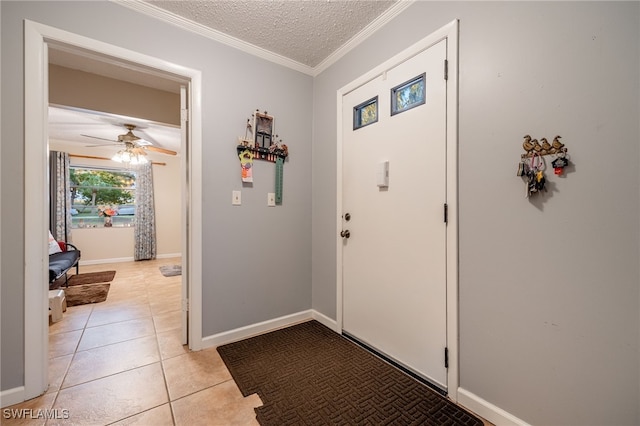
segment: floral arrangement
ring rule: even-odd
[[[111,217],[117,215],[118,211],[116,207],[106,206],[98,206],[98,216],[103,217],[103,216],[107,217]]]

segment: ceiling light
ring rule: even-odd
[[[134,149],[128,147],[124,149],[117,152],[111,159],[111,160],[116,162],[134,165],[143,164],[147,163],[148,161],[145,156],[147,154],[142,151]]]

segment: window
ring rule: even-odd
[[[355,130],[374,123],[378,121],[378,98],[377,96],[354,107],[353,117],[353,130]]]
[[[392,116],[423,104],[425,104],[426,100],[425,73],[391,89],[391,114]]]
[[[71,166],[70,170],[71,190],[71,202],[72,228],[79,228],[102,227],[105,223],[105,216],[111,216],[111,221],[114,227],[128,227],[133,226],[135,215],[135,186],[136,176],[134,171],[102,168],[94,168]]]

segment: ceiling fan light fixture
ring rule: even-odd
[[[118,151],[111,159],[111,160],[116,162],[134,165],[143,164],[147,163],[148,161],[143,153],[142,155],[128,148],[123,150]]]

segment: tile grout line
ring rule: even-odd
[[[67,377],[72,364],[76,356],[78,347],[83,336],[92,313],[94,307],[92,305],[91,311],[87,317],[86,321],[82,329],[82,332],[79,339],[75,349],[72,355],[71,359],[66,367],[58,388],[55,392],[55,395],[51,405],[52,410],[56,405],[60,393],[63,389],[63,385]],[[45,420],[45,426],[49,424],[50,419]],[[54,358],[49,358],[49,363],[52,359]]]
[[[170,411],[171,415],[171,419],[174,426],[176,425],[176,419],[175,414],[173,408],[171,396],[169,389],[165,370],[164,361],[158,338],[158,329],[157,331],[155,320],[153,320],[153,324],[156,340],[156,345],[158,352],[160,360],[160,366],[162,371],[166,394],[167,394],[168,404]],[[147,301],[149,298],[149,287],[145,277],[145,286],[147,294]],[[149,308],[152,314],[153,319],[153,311],[149,303]]]

